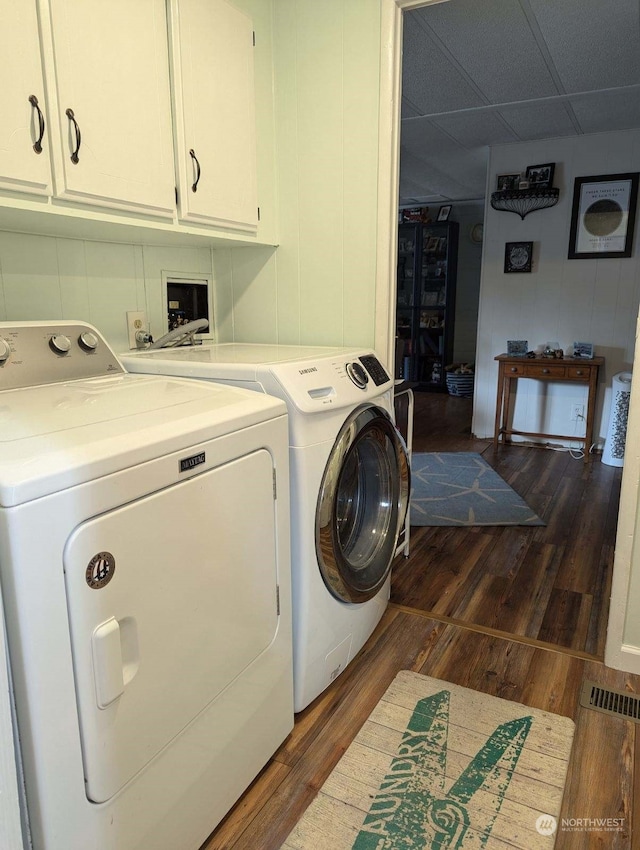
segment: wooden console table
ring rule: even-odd
[[[494,358],[499,365],[494,441],[494,449],[497,449],[500,436],[506,444],[512,434],[534,438],[544,437],[565,440],[576,440],[584,442],[584,463],[588,462],[591,458],[589,451],[592,444],[598,374],[600,367],[604,365],[604,357],[595,357],[591,359],[569,358],[562,359],[515,357],[502,353]],[[518,378],[526,378],[547,381],[572,382],[588,385],[588,400],[585,421],[586,426],[585,437],[519,431],[508,427],[509,410],[512,381]]]

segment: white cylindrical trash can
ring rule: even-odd
[[[612,466],[619,467],[623,466],[632,376],[632,372],[619,372],[613,376],[609,421],[602,459],[602,463]]]

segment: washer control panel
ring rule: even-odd
[[[353,383],[360,389],[365,389],[369,381],[369,376],[361,364],[357,362],[350,362],[346,364],[346,370],[347,374]]]
[[[119,374],[125,371],[108,344],[95,328],[81,322],[0,322],[0,389],[13,389],[52,383]]]
[[[373,380],[376,386],[380,386],[390,381],[390,378],[386,371],[376,356],[372,354],[370,355],[363,355],[358,358]]]

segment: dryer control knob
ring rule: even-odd
[[[56,334],[51,337],[49,343],[52,350],[58,354],[66,354],[69,350],[71,346],[71,342],[67,336],[62,334]]]
[[[78,337],[78,343],[81,348],[86,351],[94,351],[97,349],[99,341],[97,336],[93,332],[85,331]]]
[[[6,362],[9,358],[11,351],[10,344],[4,339],[0,338],[0,363]]]
[[[356,386],[361,389],[365,389],[368,383],[368,376],[366,370],[358,363],[352,362],[346,364],[346,370],[349,377]]]

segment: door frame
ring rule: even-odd
[[[381,0],[380,65],[380,90],[378,136],[378,186],[377,233],[374,347],[393,375],[395,352],[395,310],[397,287],[396,275],[397,263],[397,240],[396,236],[398,213],[400,144],[400,114],[402,79],[403,12],[409,10],[445,2],[449,0]]]

